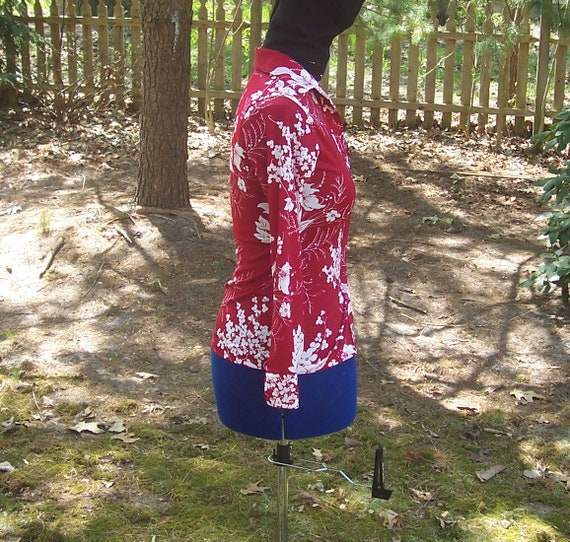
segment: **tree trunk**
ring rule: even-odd
[[[144,53],[143,78],[143,95],[141,111],[139,168],[136,201],[143,206],[173,209],[189,207],[189,189],[187,175],[187,124],[190,77],[190,31],[192,2],[187,0],[146,0],[143,5],[142,18]]]
[[[15,107],[18,102],[18,90],[15,84],[15,75],[17,70],[16,65],[16,54],[17,50],[13,35],[9,32],[4,39],[5,43],[6,57],[5,65],[1,67],[4,73],[14,75],[14,83],[5,82],[0,85],[0,107]]]

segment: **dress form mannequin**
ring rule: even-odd
[[[356,414],[357,382],[352,311],[346,277],[346,247],[350,214],[354,199],[354,189],[341,119],[327,95],[317,84],[329,59],[329,48],[334,37],[351,26],[363,2],[359,0],[277,0],[263,48],[256,52],[255,68],[236,113],[230,164],[231,200],[238,265],[227,285],[212,342],[212,376],[220,420],[230,429],[252,436],[274,440],[295,440],[336,432],[351,424]]]

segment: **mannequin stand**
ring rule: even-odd
[[[300,464],[296,465],[291,455],[291,444],[281,440],[276,446],[272,456],[268,458],[269,462],[278,467],[277,502],[277,542],[287,542],[288,538],[288,476],[291,468],[317,473],[322,472],[335,472],[341,475],[346,481],[352,485],[369,489],[373,498],[388,500],[394,490],[385,488],[384,475],[383,448],[379,446],[376,452],[372,487],[355,482],[341,470],[330,468],[324,463],[306,460],[298,460]]]
[[[278,467],[278,480],[277,489],[278,493],[277,498],[277,542],[287,542],[288,538],[288,480],[289,470],[293,462],[291,455],[291,443],[282,442],[277,444],[272,460]]]

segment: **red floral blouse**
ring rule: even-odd
[[[246,88],[236,115],[230,158],[230,190],[237,263],[233,275],[227,283],[212,342],[212,350],[227,361],[265,372],[265,398],[269,406],[285,409],[299,409],[298,375],[312,374],[342,363],[356,354],[353,326],[353,316],[346,275],[346,249],[350,215],[356,196],[341,119],[329,97],[310,74],[286,55],[267,49],[257,49],[254,70]]]

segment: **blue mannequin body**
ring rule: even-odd
[[[224,425],[231,429],[243,434],[270,440],[293,440],[315,437],[335,432],[347,427],[352,423],[356,415],[357,393],[357,378],[355,357],[335,367],[312,374],[299,375],[300,408],[295,410],[281,410],[267,406],[264,395],[264,372],[226,361],[212,352],[211,357],[212,376],[219,418]]]

